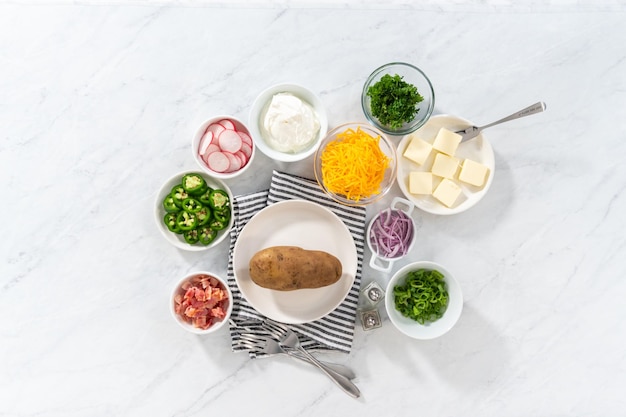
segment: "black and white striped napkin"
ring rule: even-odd
[[[330,209],[346,224],[355,242],[357,254],[357,273],[352,287],[343,302],[333,311],[321,319],[309,323],[289,325],[290,328],[299,334],[303,348],[323,351],[341,351],[349,354],[352,347],[361,280],[364,250],[364,240],[366,212],[364,207],[352,207],[339,204],[326,195],[315,181],[274,170],[269,189],[241,196],[236,196],[233,205],[234,224],[230,234],[230,243],[228,269],[228,282],[233,295],[233,312],[231,318],[236,327],[231,324],[231,337],[233,351],[251,350],[238,343],[238,331],[244,326],[250,332],[258,333],[263,336],[268,336],[262,329],[262,322],[268,319],[253,308],[242,295],[235,282],[233,264],[233,250],[237,239],[243,228],[254,215],[270,204],[291,199],[301,199],[311,201]]]

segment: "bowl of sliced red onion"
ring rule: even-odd
[[[393,266],[394,262],[404,257],[412,249],[415,239],[415,233],[416,227],[415,222],[411,216],[414,207],[413,203],[400,197],[395,197],[388,208],[378,213],[369,223],[366,234],[368,246],[372,254],[369,265],[373,268],[380,271],[386,272],[390,271]]]

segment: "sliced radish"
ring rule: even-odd
[[[213,139],[213,134],[211,131],[207,131],[203,136],[200,141],[199,148],[199,153],[200,155],[204,155],[208,146],[210,145]]]
[[[240,159],[242,167],[246,165],[248,161],[248,158],[241,150],[237,152],[234,155]]]
[[[225,129],[219,136],[218,139],[218,143],[221,150],[227,152],[234,153],[241,150],[243,142],[241,138],[238,133],[232,130]]]
[[[245,144],[247,143],[242,143],[241,150],[249,160],[250,156],[251,158],[252,153],[252,149],[251,145]]]
[[[209,154],[206,161],[209,168],[214,171],[222,173],[228,171],[230,167],[230,160],[223,152],[217,151]]]
[[[217,122],[218,123],[224,127],[225,129],[232,130],[236,130],[236,128],[234,124],[231,120],[225,119],[223,119]]]
[[[218,152],[220,151],[220,147],[213,143],[209,145],[206,150],[203,154],[200,154],[200,156],[208,165],[208,160],[207,158],[214,152]]]
[[[232,172],[236,171],[240,169],[242,165],[240,160],[238,157],[231,153],[227,152],[223,152],[223,153],[229,160],[230,164],[228,172]]]
[[[252,140],[250,136],[247,133],[240,131],[238,133],[242,140],[242,142],[252,146]]]
[[[218,123],[212,123],[212,124],[208,126],[207,131],[209,131],[213,133],[213,137],[216,138],[226,129],[224,126]]]

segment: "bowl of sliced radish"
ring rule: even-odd
[[[371,252],[371,256],[369,264],[372,268],[384,272],[389,272],[395,262],[407,255],[412,250],[416,237],[416,224],[411,215],[415,206],[409,201],[400,197],[395,197],[389,207],[381,211],[373,217],[368,226],[366,233],[366,239],[368,247]]]
[[[204,122],[197,130],[192,141],[192,152],[195,160],[205,172],[215,177],[225,179],[236,177],[248,169],[255,154],[255,146],[248,129],[240,120],[232,116],[216,116]]]

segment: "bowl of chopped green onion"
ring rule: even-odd
[[[432,84],[424,72],[412,64],[400,62],[393,62],[382,66],[373,71],[366,81],[362,91],[361,102],[363,111],[369,122],[387,134],[402,136],[415,131],[427,122],[434,110],[435,96]]]
[[[385,296],[385,307],[390,320],[399,331],[412,338],[426,340],[436,338],[448,332],[457,322],[461,314],[463,306],[463,299],[461,289],[458,283],[451,273],[441,265],[427,261],[420,261],[406,265],[395,273],[389,281]]]

